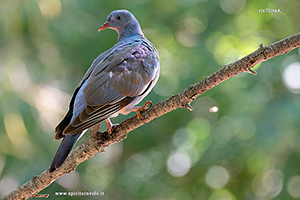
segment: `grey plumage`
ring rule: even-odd
[[[132,14],[125,10],[118,10],[111,13],[108,17],[107,21],[99,30],[106,28],[114,29],[118,32],[119,40],[112,48],[99,55],[94,61],[75,90],[70,103],[69,110],[65,117],[55,129],[57,139],[65,137],[54,159],[50,168],[50,172],[53,171],[62,164],[83,131],[100,122],[111,117],[115,117],[120,113],[127,114],[136,107],[133,106],[138,104],[151,90],[158,80],[159,74],[159,60],[158,53],[152,43],[145,38],[141,30],[138,22]],[[68,147],[67,151],[64,146]]]

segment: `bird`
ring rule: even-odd
[[[99,32],[107,28],[115,30],[118,34],[118,41],[114,46],[102,53],[94,60],[84,76],[75,89],[69,104],[69,110],[55,129],[55,139],[63,139],[55,155],[49,170],[50,173],[54,171],[61,166],[69,154],[77,140],[91,127],[105,120],[108,126],[107,131],[112,134],[113,126],[109,118],[116,117],[121,113],[125,115],[134,110],[137,114],[137,118],[142,119],[141,112],[151,106],[151,101],[147,101],[142,107],[135,106],[145,98],[158,81],[160,68],[158,51],[152,43],[144,36],[139,23],[132,13],[126,10],[115,10],[108,15],[107,20],[98,30]]]

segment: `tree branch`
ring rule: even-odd
[[[59,177],[74,170],[80,163],[92,157],[98,153],[103,152],[105,148],[126,138],[128,133],[137,128],[157,118],[178,108],[185,108],[192,110],[190,103],[196,99],[200,95],[226,80],[245,71],[256,75],[256,73],[250,69],[257,64],[279,55],[287,53],[295,48],[300,46],[300,32],[277,42],[266,47],[261,44],[259,49],[235,62],[225,66],[219,70],[197,83],[188,87],[181,92],[167,99],[156,104],[143,112],[143,118],[142,120],[132,117],[113,128],[113,132],[111,135],[106,132],[100,134],[98,131],[99,125],[92,128],[89,138],[74,150],[71,153],[62,166],[52,173],[49,173],[49,168],[39,175],[34,177],[26,183],[20,186],[4,197],[3,199],[26,199],[39,196],[45,197],[47,195],[36,195],[42,190],[47,187]]]

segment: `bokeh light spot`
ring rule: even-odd
[[[206,27],[203,22],[199,20],[200,19],[193,17],[189,17],[191,18],[186,18],[184,21],[185,26],[191,33],[196,34],[202,33],[205,29]]]
[[[175,177],[181,177],[187,174],[189,171],[191,167],[191,160],[189,156],[186,152],[182,151],[177,151],[179,152],[173,152],[169,157],[167,163],[167,169],[170,174]]]
[[[176,37],[179,43],[183,45],[184,46],[188,47],[192,47],[196,45],[198,43],[198,39],[196,35],[189,31],[187,30],[189,29],[183,28],[179,28],[176,33]]]
[[[176,38],[181,45],[188,47],[192,47],[198,44],[198,34],[202,33],[206,28],[206,24],[199,19],[195,17],[186,17],[186,18],[180,21],[179,24],[178,28],[176,32]]]
[[[300,184],[300,177],[299,175],[297,176],[293,176],[293,177],[289,179],[287,186],[287,191],[288,189],[289,194],[295,198],[299,198],[300,196],[300,192],[299,188]]]
[[[272,169],[267,172],[262,176],[256,176],[252,182],[252,188],[255,194],[260,197],[265,197],[272,198],[278,195],[281,191],[283,187],[283,173],[280,171],[276,169]]]
[[[214,107],[209,108],[209,111],[214,113],[218,112],[219,108],[216,106],[212,106]]]
[[[300,64],[299,62],[295,62],[286,67],[284,71],[282,76],[283,80],[283,82],[285,85],[291,92],[296,93],[300,93]]]
[[[229,180],[229,174],[226,168],[225,168],[221,166],[212,166],[208,171],[205,176],[206,183],[212,188],[216,189],[221,188],[225,186]]]
[[[74,189],[79,186],[80,180],[80,178],[78,172],[74,171],[73,171],[68,174],[66,174],[57,179],[57,183],[65,188],[70,189]]]
[[[236,14],[240,12],[245,9],[246,5],[246,1],[244,0],[220,0],[220,6],[223,11],[228,14]]]
[[[283,173],[280,171],[275,169],[267,172],[264,176],[262,180],[262,183],[265,189],[269,192],[269,196],[272,197],[274,197],[278,195],[281,191],[283,187]]]

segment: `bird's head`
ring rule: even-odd
[[[137,33],[143,35],[139,24],[135,17],[128,11],[126,10],[118,10],[111,12],[108,17],[106,22],[100,27],[98,31],[101,31],[107,28],[113,29],[114,30],[118,32],[119,36],[119,38],[129,36]]]

